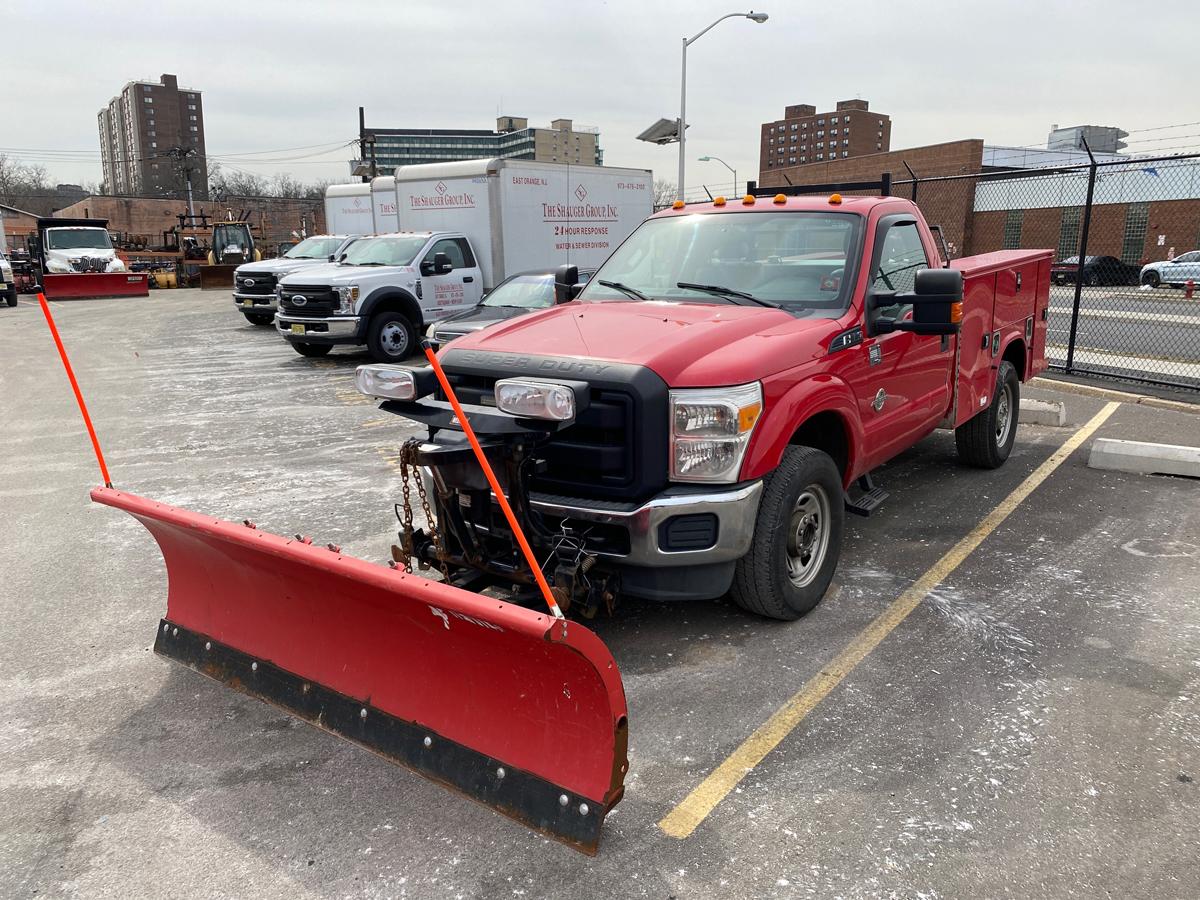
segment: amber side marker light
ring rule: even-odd
[[[727,201],[724,196],[717,196],[713,201],[713,205],[718,207],[722,207],[726,205]]]
[[[829,198],[828,202],[833,205],[840,205],[843,199],[841,195],[837,193],[833,193]]]
[[[963,303],[961,302],[951,303],[950,310],[950,321],[952,324],[961,323],[963,316]]]
[[[742,201],[744,205],[754,205],[756,201],[756,196],[748,194],[744,196]]]

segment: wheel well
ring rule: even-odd
[[[1019,380],[1024,381],[1026,370],[1026,349],[1023,340],[1018,339],[1013,341],[1005,348],[1002,359],[1011,363],[1016,370]]]
[[[823,451],[832,458],[844,480],[849,462],[850,443],[844,422],[836,412],[826,411],[814,415],[805,421],[796,431],[789,442],[790,444],[808,446]]]
[[[395,292],[377,298],[371,298],[366,306],[366,314],[368,319],[381,312],[400,312],[407,316],[419,333],[424,327],[422,310],[414,297],[405,293]]]

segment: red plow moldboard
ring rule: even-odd
[[[623,687],[616,664],[604,644],[586,627],[319,547],[107,488],[96,488],[92,500],[130,512],[153,534],[164,556],[169,578],[167,613],[158,630],[155,651],[349,739],[587,853],[596,852],[603,818],[622,795],[627,762],[627,719]]]
[[[69,274],[47,274],[43,276],[43,293],[49,300],[74,299],[97,299],[123,297],[144,297],[149,295],[148,275],[129,273],[73,273]]]

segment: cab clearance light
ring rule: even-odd
[[[832,205],[840,205],[843,199],[841,195],[837,193],[833,193],[829,198],[828,202]]]
[[[754,205],[756,201],[756,196],[748,194],[744,196],[742,201],[744,205]]]
[[[783,204],[787,202],[787,198],[785,194],[779,193],[773,199],[774,204]]]
[[[719,207],[725,206],[727,202],[725,196],[717,196],[713,201],[713,205]]]
[[[685,205],[684,201],[680,200],[675,200],[672,205],[672,209],[678,210],[683,209]]]

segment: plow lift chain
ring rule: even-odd
[[[413,511],[411,501],[411,487],[414,482],[427,525],[429,537],[433,545],[443,577],[449,583],[450,577],[441,534],[431,508],[417,458],[417,451],[421,442],[419,438],[414,437],[407,440],[401,447],[400,460],[402,491],[402,502],[396,510],[402,529],[398,536],[401,542],[393,547],[393,556],[396,562],[401,564],[406,573],[413,573],[412,561],[417,555],[415,549],[415,530],[413,526]],[[418,557],[417,562],[419,569],[427,569],[429,564]]]

